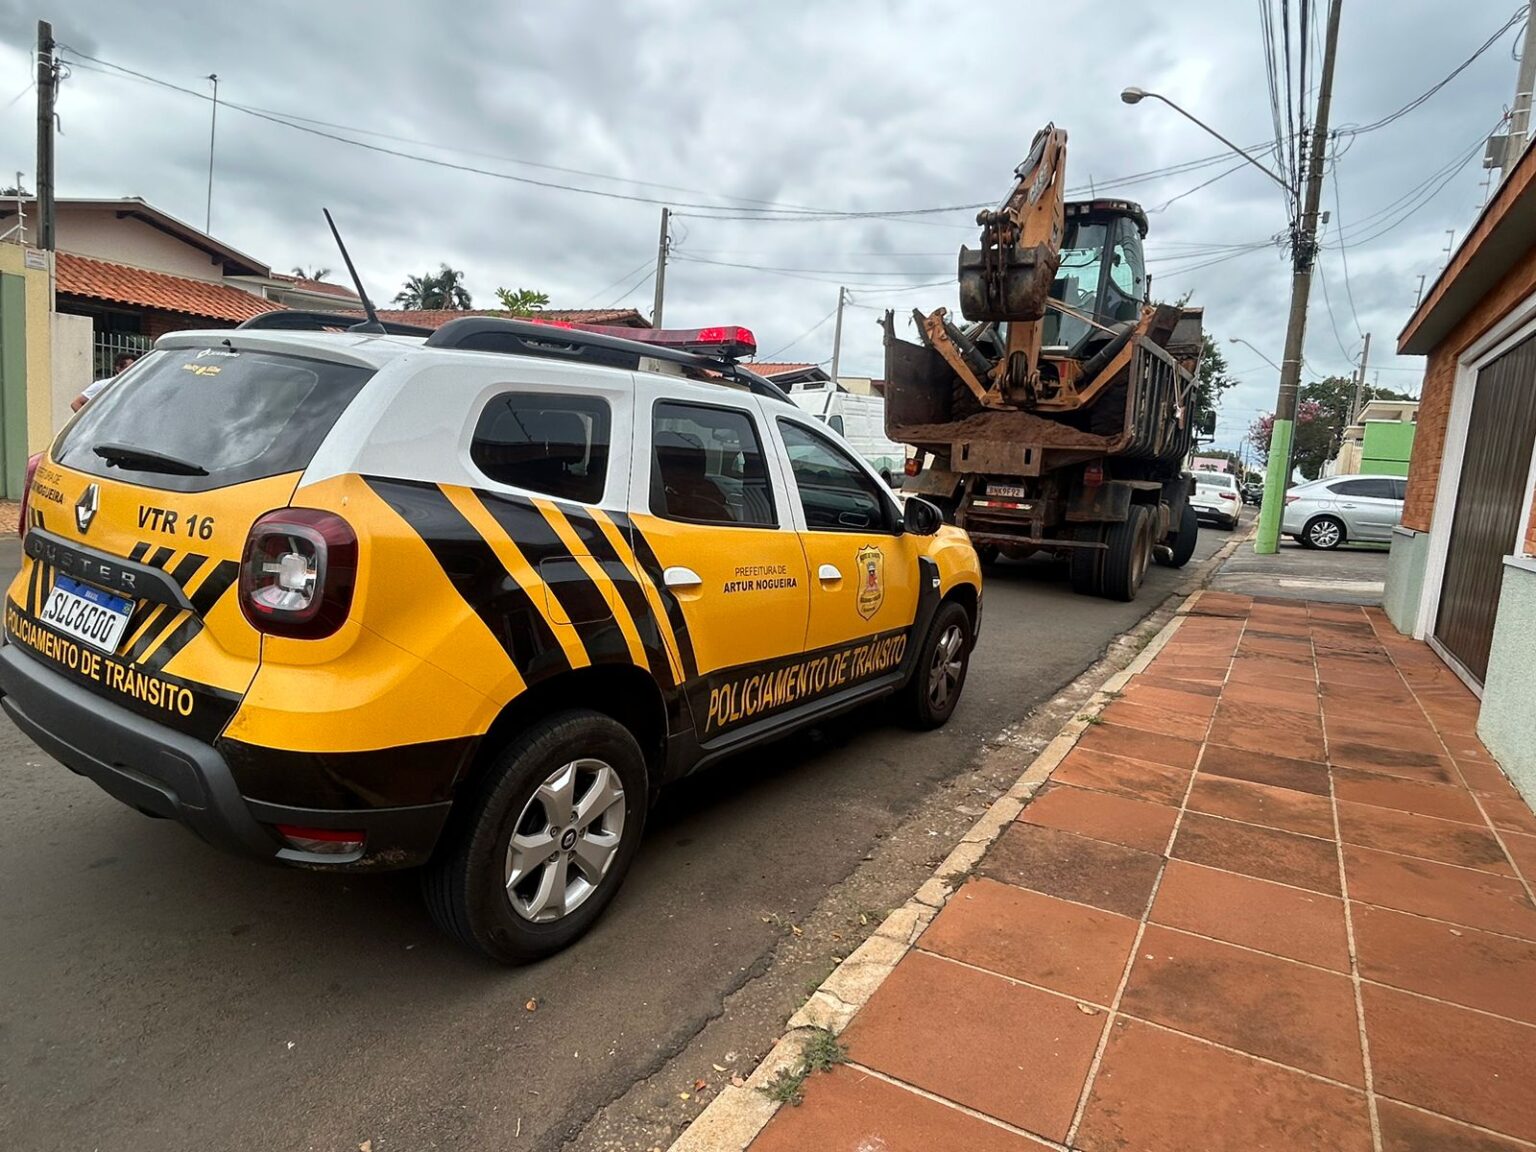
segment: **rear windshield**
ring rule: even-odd
[[[1198,488],[1206,488],[1227,490],[1234,486],[1235,482],[1231,477],[1222,475],[1202,475],[1196,474],[1195,479]]]
[[[54,461],[85,473],[173,491],[201,491],[300,470],[306,467],[335,421],[373,373],[370,369],[271,353],[220,349],[164,349],[145,358],[96,396],[57,440]]]

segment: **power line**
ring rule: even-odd
[[[800,343],[827,323],[838,311],[835,305],[827,314],[798,336],[772,353],[755,357],[765,362],[773,362],[782,354]]]
[[[1458,76],[1521,20],[1527,10],[1523,5],[1491,36],[1470,56],[1447,75],[1413,100],[1386,116],[1367,125],[1352,128],[1341,126],[1338,135],[1358,135],[1385,127],[1418,108]]]
[[[1363,329],[1360,323],[1356,306],[1353,297],[1347,257],[1347,243],[1342,236],[1343,226],[1340,186],[1335,142],[1335,161],[1332,176],[1332,181],[1335,200],[1336,226],[1340,233],[1339,250],[1343,270],[1346,295],[1358,335],[1363,338]]]
[[[652,258],[648,256],[645,260],[581,302],[580,307],[585,307],[600,297],[605,295],[620,284],[626,281],[642,269],[651,267],[653,263]]]
[[[652,265],[641,278],[632,284],[619,296],[612,301],[607,307],[612,308],[616,307],[650,282],[657,273]]]
[[[1323,263],[1319,260],[1316,266],[1319,280],[1322,286],[1326,309],[1328,314],[1332,331],[1339,348],[1346,361],[1353,363],[1355,358],[1345,347],[1338,329],[1335,315],[1331,305],[1331,299]]]

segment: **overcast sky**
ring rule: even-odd
[[[1160,91],[1245,146],[1273,139],[1258,7],[1225,0],[1078,4],[851,2],[706,3],[702,0],[439,5],[333,0],[328,4],[0,0],[0,171],[32,173],[35,104],[29,88],[36,19],[51,19],[57,39],[80,52],[201,92],[216,71],[221,100],[346,127],[318,130],[504,175],[712,209],[678,208],[665,308],[668,327],[733,322],[753,327],[765,357],[829,361],[838,284],[850,285],[842,363],[845,374],[881,375],[878,310],[955,306],[954,251],[975,238],[974,210],[904,218],[808,222],[702,219],[765,203],[851,212],[940,207],[1002,198],[1038,127],[1052,120],[1069,131],[1068,185],[1076,187],[1211,156],[1220,146],[1162,103],[1121,104],[1125,85]],[[557,307],[636,306],[649,313],[659,205],[554,189],[383,155],[221,107],[218,122],[212,233],[281,271],[300,263],[341,269],[319,211],[334,211],[373,296],[387,301],[407,275],[448,263],[464,271],[477,305],[492,306],[496,286],[541,288]],[[1518,26],[1428,102],[1390,125],[1343,141],[1322,205],[1332,212],[1321,263],[1332,311],[1315,279],[1305,357],[1316,373],[1349,373],[1366,330],[1382,385],[1418,390],[1421,360],[1391,355],[1422,276],[1439,274],[1450,229],[1462,238],[1484,200],[1480,143],[1514,95]],[[1205,267],[1213,245],[1261,244],[1286,229],[1284,193],[1246,165],[1197,192],[1190,190],[1233,166],[1224,163],[1123,188],[1150,210],[1149,256],[1158,297],[1191,293],[1241,381],[1222,410],[1217,443],[1233,448],[1255,415],[1272,407],[1277,372],[1233,336],[1281,359],[1290,269],[1277,247],[1258,247]],[[80,63],[61,88],[58,195],[140,197],[194,225],[204,221],[210,102]],[[1516,10],[1515,0],[1344,0],[1333,124],[1367,125],[1406,104],[1461,63]]]

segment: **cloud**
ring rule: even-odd
[[[908,0],[722,5],[690,0],[510,6],[345,2],[322,5],[276,0],[255,7],[163,0],[152,11],[106,0],[75,0],[54,18],[57,38],[76,49],[202,93],[216,71],[223,100],[407,138],[357,137],[373,144],[517,176],[666,199],[728,205],[762,201],[859,211],[1000,200],[1037,127],[1052,120],[1070,131],[1069,185],[1087,185],[1214,154],[1220,145],[1154,100],[1127,108],[1117,95],[1128,83],[1163,92],[1241,143],[1272,137],[1258,22],[1251,8],[1210,0],[1152,7],[1124,0],[1094,9],[976,2],[959,16]],[[337,263],[319,209],[334,210],[375,295],[389,299],[405,276],[446,262],[463,269],[478,301],[500,285],[542,288],[560,305],[650,304],[644,264],[654,254],[659,205],[589,197],[387,156],[220,108],[213,211],[214,233],[276,267]],[[1392,355],[1420,276],[1438,273],[1448,228],[1464,235],[1482,199],[1475,159],[1409,217],[1388,206],[1487,134],[1514,90],[1507,38],[1443,91],[1397,123],[1341,144],[1322,206],[1332,214],[1311,309],[1306,359],[1318,373],[1346,372],[1366,330],[1384,384],[1417,386],[1417,361]],[[976,234],[970,214],[808,223],[702,219],[680,208],[668,281],[667,323],[745,322],[771,350],[812,329],[848,284],[855,304],[845,323],[843,365],[848,374],[881,374],[878,311],[954,306],[954,252]],[[1226,163],[1117,189],[1153,209],[1148,250],[1158,296],[1191,293],[1218,339],[1242,337],[1279,360],[1289,293],[1289,265],[1268,241],[1286,230],[1284,196],[1261,174],[1245,167],[1197,190]],[[140,195],[184,220],[203,221],[210,103],[77,63],[61,92],[57,182],[61,195]],[[1409,101],[1467,57],[1509,13],[1488,3],[1465,6],[1454,23],[1435,0],[1345,6],[1334,123],[1368,123]],[[1274,395],[1275,371],[1241,345],[1227,357],[1243,383],[1229,394],[1217,441],[1231,446]],[[0,2],[0,100],[27,85],[37,9],[22,0]],[[30,100],[0,114],[1,163],[30,168]],[[832,326],[824,324],[782,354],[788,359],[829,360]],[[533,164],[610,174],[632,183],[563,174]],[[1259,244],[1247,252],[1211,253],[1218,244]]]

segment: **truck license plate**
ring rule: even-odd
[[[60,574],[56,579],[48,600],[39,616],[42,622],[107,654],[114,654],[131,617],[132,605],[128,600]]]
[[[1019,499],[1025,499],[1027,495],[1024,487],[1008,485],[990,484],[987,487],[987,495],[991,497],[997,497]]]

